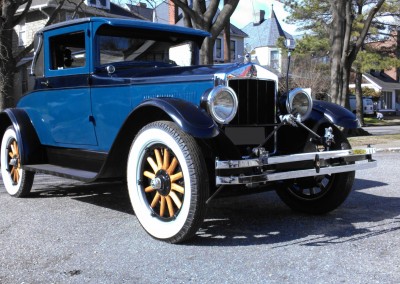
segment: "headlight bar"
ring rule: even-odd
[[[304,121],[308,117],[312,110],[312,106],[313,104],[311,96],[305,89],[301,88],[296,88],[289,92],[286,103],[286,106],[288,113],[293,115],[300,121]]]
[[[212,89],[206,97],[207,109],[210,114],[215,121],[221,124],[227,124],[232,121],[235,116],[237,112],[238,105],[238,101],[237,96],[233,89],[229,87],[220,85]]]

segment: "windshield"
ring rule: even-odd
[[[149,31],[146,33],[135,30],[121,29],[117,30],[109,27],[98,31],[97,36],[97,46],[99,47],[98,60],[98,65],[101,66],[113,64],[121,64],[126,63],[153,66],[161,67],[166,66],[190,66],[192,62],[192,55],[195,51],[197,46],[184,38],[174,35],[167,34],[163,35],[159,32]]]

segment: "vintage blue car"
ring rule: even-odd
[[[183,242],[193,236],[202,224],[208,201],[217,195],[240,191],[244,193],[273,189],[287,205],[296,210],[312,213],[325,213],[338,207],[346,198],[351,190],[356,170],[376,166],[371,148],[353,150],[338,127],[353,128],[358,127],[356,117],[344,108],[325,102],[312,100],[309,92],[304,89],[295,89],[285,94],[278,93],[278,77],[266,69],[250,62],[205,66],[198,65],[199,47],[208,33],[188,28],[125,19],[85,18],[57,24],[44,28],[36,35],[32,74],[35,81],[34,88],[24,95],[15,108],[5,110],[0,114],[1,154],[1,173],[5,188],[11,196],[22,197],[30,193],[35,173],[44,173],[88,182],[118,180],[126,181],[133,209],[142,226],[152,237],[171,243]]]

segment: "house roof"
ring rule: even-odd
[[[148,20],[151,21],[153,20],[153,10],[155,9],[149,8],[140,4],[137,5],[127,4],[126,5],[130,11],[131,12],[135,15],[143,17]]]
[[[266,19],[262,19],[260,23],[256,24],[250,23],[242,29],[245,33],[247,33],[249,37],[245,41],[245,45],[249,45],[253,49],[256,47],[260,47],[265,46],[272,47],[276,46],[279,37],[283,37],[287,39],[293,39],[293,36],[283,30],[279,22],[273,9],[272,10],[270,18]]]
[[[363,74],[364,77],[373,84],[377,86],[382,90],[400,90],[400,83],[394,80],[394,79],[387,75],[383,72],[369,72],[371,73],[367,73]]]
[[[64,2],[62,9],[69,11],[75,11],[79,5],[78,12],[82,13],[86,16],[94,15],[108,17],[127,17],[131,18],[146,19],[139,15],[135,15],[129,11],[118,5],[114,3],[110,2],[110,9],[108,10],[89,6],[82,2],[82,0],[69,0]],[[60,1],[54,0],[33,0],[31,5],[30,10],[35,10],[47,8],[51,8],[53,9],[57,7]],[[22,12],[25,8],[25,4],[21,5],[17,11],[17,14]]]

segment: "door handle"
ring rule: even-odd
[[[50,84],[48,80],[44,81],[41,81],[41,85],[47,87],[51,86],[50,85]]]

